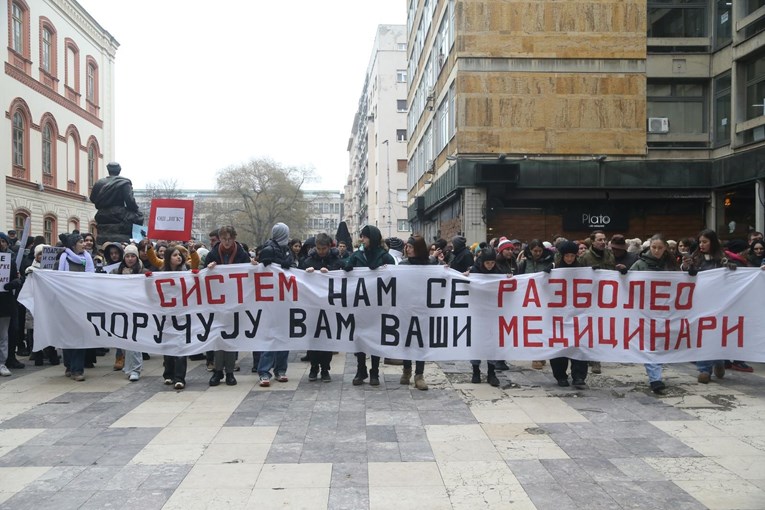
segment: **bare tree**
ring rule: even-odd
[[[147,194],[150,199],[159,198],[171,199],[174,198],[181,198],[182,194],[176,179],[162,179],[155,183],[148,183],[146,186]]]
[[[240,236],[254,246],[262,243],[270,237],[272,226],[279,221],[293,227],[299,227],[305,224],[308,216],[308,206],[303,199],[302,186],[314,178],[313,170],[309,168],[285,166],[267,158],[252,160],[241,165],[228,167],[217,174],[217,190],[227,198],[227,209],[230,215],[220,215],[230,217],[234,226],[242,232]]]

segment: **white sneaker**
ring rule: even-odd
[[[138,372],[132,371],[129,376],[129,381],[134,382],[139,380],[140,376]]]
[[[12,374],[8,368],[3,364],[1,365],[0,366],[0,376],[11,376]]]

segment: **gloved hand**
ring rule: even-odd
[[[265,266],[263,267],[268,267],[271,263],[272,261],[268,259],[264,260],[261,260],[261,263]]]
[[[353,266],[348,264],[347,264],[343,266],[343,270],[347,272],[349,272],[353,270]]]
[[[543,272],[548,273],[546,274],[550,274],[552,268],[548,266],[543,269]]]
[[[696,276],[698,273],[698,269],[694,268],[696,267],[690,267],[688,271],[689,276]]]
[[[729,262],[727,265],[727,268],[730,270],[736,270],[738,266],[734,263],[733,262]]]
[[[369,268],[373,270],[377,269],[380,266],[374,265],[369,265]]]
[[[626,267],[622,267],[619,271],[622,275],[626,275],[628,273],[628,269]]]
[[[281,263],[281,267],[284,269],[289,269],[293,266],[292,265],[289,261],[285,261]]]

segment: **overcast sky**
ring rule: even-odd
[[[222,169],[260,156],[288,165],[313,167],[321,180],[308,186],[314,189],[342,189],[348,173],[347,146],[378,24],[406,24],[406,0],[235,0],[220,2],[182,0],[77,0],[121,44],[116,55],[116,144],[113,159],[121,163],[123,176],[132,179],[136,189],[163,179],[176,179],[181,188],[214,188],[216,173]]]

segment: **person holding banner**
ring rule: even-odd
[[[408,239],[404,247],[404,253],[405,257],[401,260],[400,265],[436,265],[439,263],[432,261],[425,241],[422,236],[415,234]],[[415,361],[415,388],[419,390],[428,390],[428,386],[424,379],[424,361],[418,361]],[[400,380],[400,384],[405,385],[409,385],[411,380],[412,372],[412,360],[403,360],[403,371]]]
[[[213,246],[206,259],[208,269],[212,269],[219,264],[233,264],[250,262],[249,254],[236,240],[237,233],[233,226],[224,226],[218,229],[219,243]],[[216,350],[213,358],[214,366],[214,371],[209,381],[209,386],[218,386],[224,377],[223,373],[224,367],[226,372],[225,377],[226,385],[232,386],[237,384],[234,374],[237,352]],[[189,245],[198,264],[199,258],[193,244]]]
[[[185,378],[187,370],[187,358],[184,356],[174,356],[164,355],[163,360],[164,369],[163,374],[164,384],[169,385],[173,385],[174,389],[182,391],[185,387]],[[188,271],[187,260],[185,257],[185,250],[181,250],[182,246],[176,245],[171,247],[166,251],[162,271]]]
[[[11,316],[16,313],[16,300],[13,291],[17,290],[21,288],[21,281],[19,278],[14,256],[9,247],[11,242],[5,233],[0,233],[0,281],[2,281],[2,291],[0,291],[0,376],[10,376],[12,375],[6,364],[10,358],[9,351],[9,329],[11,321]]]
[[[699,234],[697,238],[697,248],[692,254],[684,253],[680,269],[688,271],[689,275],[694,276],[700,271],[718,268],[725,266],[726,262],[719,238],[716,232],[710,229],[704,229]],[[696,362],[697,368],[699,372],[698,378],[698,382],[702,384],[709,384],[712,372],[719,379],[723,378],[725,374],[725,360],[705,360]]]
[[[95,273],[95,268],[92,257],[84,248],[84,242],[83,237],[79,232],[75,231],[69,234],[61,234],[59,238],[65,250],[61,255],[54,269],[61,271],[84,272]],[[64,363],[66,368],[65,375],[76,381],[80,382],[85,380],[84,371],[86,359],[86,353],[87,349],[64,349]]]
[[[263,248],[260,252],[258,260],[266,267],[272,263],[280,265],[284,270],[293,267],[297,267],[297,263],[289,246],[289,227],[283,223],[277,223],[272,228],[272,238],[265,242]],[[289,351],[266,351],[261,354],[258,366],[258,371],[261,387],[270,387],[271,372],[273,368],[275,379],[280,382],[289,382],[286,374],[288,361]],[[221,232],[221,242],[223,242],[223,236]]]
[[[386,265],[395,265],[395,261],[382,246],[382,235],[379,229],[372,225],[367,225],[361,229],[361,246],[349,258],[343,267],[344,271],[351,271],[355,267],[366,267],[372,269],[377,269]],[[379,368],[380,356],[371,355],[371,370],[367,371],[366,362],[366,352],[356,352],[357,370],[352,382],[354,386],[362,385],[365,379],[370,378],[370,386],[379,386]]]
[[[549,273],[554,266],[554,254],[550,249],[546,247],[542,241],[535,239],[528,243],[523,253],[523,258],[518,264],[518,274],[530,274],[540,272],[545,272]],[[532,369],[541,370],[546,364],[546,360],[532,360]]]
[[[115,370],[122,370],[128,374],[129,381],[134,382],[139,380],[143,365],[143,358],[142,353],[138,351],[120,350],[123,353],[116,360],[121,361],[119,369],[116,368],[119,364],[115,363]],[[138,255],[138,249],[134,244],[130,244],[124,250],[123,260],[118,267],[111,271],[111,274],[125,275],[138,274],[144,274],[145,271]]]
[[[29,360],[34,362],[35,366],[43,366],[45,357],[49,358],[48,359],[51,366],[60,365],[60,359],[55,347],[49,346],[42,350],[34,351],[34,318],[31,312],[26,309],[24,324],[28,346],[32,352],[30,356]],[[25,279],[29,277],[35,271],[40,270],[44,252],[47,247],[49,249],[54,248],[47,245],[43,244],[38,244],[34,250],[34,258],[32,264],[25,269]]]
[[[642,252],[636,262],[630,267],[630,271],[670,271],[677,270],[672,253],[669,250],[668,244],[661,234],[656,234],[649,239],[649,247]],[[652,391],[657,394],[662,394],[666,387],[662,380],[662,365],[657,363],[645,363],[644,366],[649,380],[649,384]]]

